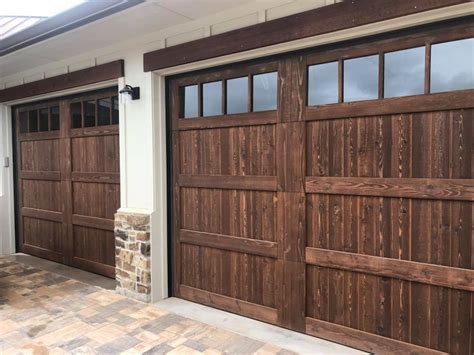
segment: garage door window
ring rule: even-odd
[[[248,77],[240,77],[242,78],[229,79],[226,83],[226,87],[227,99],[226,103],[227,109],[227,114],[232,114],[243,113],[248,112]]]
[[[184,118],[190,118],[199,116],[198,107],[198,85],[193,85],[189,86],[184,87]]]
[[[58,130],[60,129],[59,110],[59,106],[55,106],[50,108],[50,130],[53,131]]]
[[[350,59],[344,61],[344,102],[378,99],[378,85],[379,59],[378,55],[374,55],[365,57]]]
[[[435,44],[431,46],[431,93],[470,89],[474,88],[474,38],[469,38],[450,42]]]
[[[384,55],[384,97],[388,98],[413,95],[419,95],[424,93],[425,63],[425,47],[417,47],[419,48],[414,48],[391,52]]]
[[[253,111],[256,112],[273,110],[277,110],[277,72],[273,72],[269,73],[266,73],[253,76]]]
[[[329,104],[338,102],[338,61],[320,64],[310,66],[308,70],[308,105],[318,105]]]
[[[49,127],[49,122],[48,115],[49,117],[48,110],[49,112],[48,108],[44,108],[39,110],[39,131],[41,132],[48,131]]]
[[[207,83],[203,84],[203,116],[211,116],[222,115],[222,81],[217,81],[219,82],[215,82]]]

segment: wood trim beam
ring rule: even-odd
[[[204,38],[170,47],[149,52],[144,54],[144,72],[152,71],[250,50],[341,30],[417,13],[435,9],[469,2],[471,0],[399,0],[395,1],[389,0],[356,0],[354,1],[346,1],[285,17],[217,35]]]
[[[105,230],[114,231],[114,220],[102,218],[88,216],[78,215],[74,214],[73,216],[72,214],[72,224],[75,225],[92,228]]]
[[[278,318],[276,309],[253,303],[225,296],[180,284],[179,289],[179,297],[206,305],[214,307],[241,315],[256,319],[273,324],[277,324]]]
[[[124,60],[118,60],[113,62],[107,63],[84,69],[53,77],[5,89],[0,91],[0,102],[5,102],[54,92],[92,84],[100,82],[119,78],[124,76]]]
[[[437,265],[382,257],[315,248],[306,247],[306,263],[319,266],[359,272],[386,277],[394,278],[438,286],[470,291],[474,291],[474,270],[457,268],[441,265]]]
[[[314,336],[373,353],[378,354],[395,354],[399,355],[410,354],[447,354],[445,353],[417,345],[411,344],[375,334],[344,326],[308,317],[306,317],[306,333]]]
[[[56,222],[63,222],[63,214],[62,212],[52,211],[26,207],[22,207],[21,209],[21,213],[23,217],[29,217],[33,218],[46,220]]]
[[[201,246],[227,250],[273,258],[277,258],[277,243],[268,241],[245,238],[225,235],[180,229],[179,240],[182,243],[186,243]]]
[[[103,183],[107,183],[120,184],[120,173],[110,173],[90,172],[72,172],[72,181],[77,182],[88,182]]]
[[[311,193],[334,194],[366,196],[388,197],[409,198],[434,199],[453,200],[474,201],[474,181],[471,179],[453,179],[409,178],[372,178],[350,177],[319,177],[313,176],[306,178],[306,192]]]
[[[273,176],[248,176],[212,175],[190,175],[180,174],[178,180],[179,187],[198,187],[203,188],[226,189],[248,190],[259,191],[277,191],[277,179]]]

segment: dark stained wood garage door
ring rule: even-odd
[[[386,38],[285,56],[259,64],[245,64],[171,78],[169,82],[172,132],[173,292],[177,296],[355,347],[379,353],[444,352],[470,355],[474,350],[474,247],[473,242],[474,154],[473,26],[458,23]]]
[[[120,204],[119,179],[118,103],[115,88],[87,95],[19,107],[15,110],[16,115],[17,221],[20,251],[112,277],[115,276],[114,215]]]

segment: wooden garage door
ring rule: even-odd
[[[254,64],[248,63],[171,78],[169,82],[172,141],[173,291],[177,296],[362,349],[379,353],[440,352],[471,354],[474,350],[474,247],[473,242],[474,154],[473,26],[457,23],[407,34],[283,56],[276,60]]]
[[[16,121],[17,221],[20,251],[108,276],[115,277],[114,214],[119,206],[119,177],[118,104],[116,90],[110,89],[96,93],[20,107],[16,109]]]

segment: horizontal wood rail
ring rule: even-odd
[[[75,256],[73,256],[72,261],[72,265],[76,267],[96,273],[101,273],[101,274],[111,278],[115,278],[116,271],[114,266],[112,266],[96,262]]]
[[[34,246],[27,243],[24,243],[21,248],[21,252],[39,257],[61,263],[64,263],[64,259],[63,254],[54,250],[42,248],[38,246]]]
[[[61,179],[61,174],[60,172],[48,171],[20,171],[19,176],[21,179],[30,180],[36,180],[55,181],[60,181]]]
[[[306,317],[306,332],[311,335],[339,343],[376,354],[395,354],[399,355],[412,354],[446,354],[446,353],[420,346],[400,341],[386,337],[337,324],[332,323],[308,317]]]
[[[190,175],[180,174],[178,180],[179,187],[199,187],[204,188],[227,189],[247,190],[264,191],[277,191],[277,179],[273,176],[240,176],[218,175]]]
[[[60,134],[59,131],[48,131],[44,132],[24,133],[22,133],[18,134],[18,140],[19,142],[30,141],[51,140],[60,138]]]
[[[248,113],[232,115],[227,115],[208,117],[191,118],[178,120],[178,129],[181,130],[204,129],[215,128],[236,127],[262,125],[275,124],[277,121],[277,111],[266,111],[264,112]]]
[[[72,172],[72,181],[77,182],[84,182],[107,183],[111,183],[120,184],[120,173],[112,173],[80,172]]]
[[[470,179],[442,179],[420,178],[376,178],[354,177],[322,177],[313,176],[306,178],[305,188],[307,193],[335,194],[369,196],[432,199],[474,201],[474,180]]]
[[[179,296],[185,299],[196,302],[215,307],[223,310],[228,311],[274,324],[277,324],[278,319],[277,310],[273,308],[268,307],[241,300],[239,300],[218,294],[184,285],[180,285],[179,290]]]
[[[79,215],[76,214],[72,215],[72,224],[86,227],[105,230],[114,231],[114,220],[102,218],[87,216]]]
[[[73,129],[72,128],[70,133],[71,137],[95,136],[101,136],[114,135],[119,134],[119,129],[118,125],[108,125],[110,126],[95,127],[79,128]]]
[[[306,263],[324,267],[353,271],[388,277],[445,287],[470,291],[474,291],[474,270],[456,268],[442,265],[438,265],[374,256],[307,247],[306,250]]]
[[[53,211],[49,211],[32,208],[27,207],[23,207],[22,206],[21,211],[22,216],[27,217],[52,221],[55,222],[63,222],[63,213],[61,212]]]
[[[382,115],[409,113],[472,108],[474,105],[474,90],[464,90],[426,95],[422,95],[357,102],[342,103],[319,106],[306,107],[306,113],[304,117],[305,121],[323,120],[353,117],[364,117]]]
[[[277,243],[273,242],[239,237],[210,233],[181,229],[179,236],[179,242],[201,246],[214,248],[233,251],[274,258],[277,258]]]
[[[124,60],[118,60],[111,62],[57,76],[36,81],[29,83],[8,88],[0,91],[0,102],[8,101],[45,94],[57,91],[64,90],[105,81],[119,78],[124,76]]]
[[[416,0],[399,0],[395,1],[389,0],[359,0],[355,1],[346,1],[266,22],[244,28],[153,51],[144,54],[144,71],[152,71],[250,50],[341,30],[407,15],[453,5],[469,2],[469,0]]]

